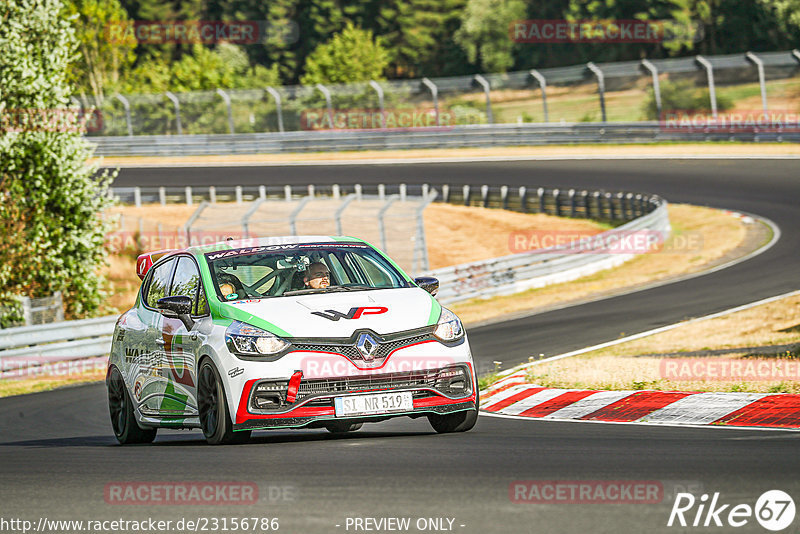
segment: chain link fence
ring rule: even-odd
[[[323,130],[438,128],[484,124],[604,122],[629,122],[647,119],[646,105],[654,103],[660,108],[662,85],[667,81],[684,80],[699,88],[707,88],[709,98],[722,103],[732,102],[756,109],[764,108],[796,111],[799,102],[800,51],[787,51],[590,64],[518,72],[413,80],[398,80],[322,86],[288,86],[241,90],[222,89],[184,93],[114,95],[101,101],[89,98],[72,102],[85,108],[97,107],[96,123],[89,126],[89,136],[115,136],[289,132]],[[717,108],[716,102],[709,102],[709,108]]]

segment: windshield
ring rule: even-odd
[[[252,247],[207,253],[205,257],[209,265],[215,290],[219,299],[223,301],[231,301],[243,299],[288,296],[299,294],[409,287],[408,283],[400,272],[378,252],[370,246],[361,244],[298,244]]]

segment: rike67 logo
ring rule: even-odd
[[[780,531],[785,529],[793,523],[796,511],[794,502],[791,496],[780,490],[769,490],[762,494],[756,501],[754,507],[746,503],[735,504],[725,503],[720,499],[720,492],[715,492],[709,500],[709,494],[704,494],[697,498],[692,493],[679,493],[676,497],[667,523],[668,527],[674,526],[688,527],[717,527],[728,526],[736,528],[750,524],[753,518],[764,528],[771,531]]]

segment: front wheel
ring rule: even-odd
[[[207,359],[201,364],[198,376],[198,405],[199,417],[203,433],[208,443],[213,445],[243,443],[249,440],[252,431],[244,431],[234,432],[229,412],[223,385],[218,372],[211,360]]]
[[[120,444],[150,443],[155,439],[157,432],[156,428],[144,429],[140,428],[136,421],[132,401],[125,385],[123,377],[117,368],[113,367],[109,375],[107,382],[109,410],[114,434]]]
[[[474,427],[477,421],[480,402],[479,397],[479,393],[476,393],[475,410],[468,410],[445,415],[433,414],[429,415],[428,419],[434,430],[438,433],[442,433],[463,432],[468,431]]]

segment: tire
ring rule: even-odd
[[[210,359],[205,359],[201,364],[198,374],[198,382],[197,393],[199,417],[203,433],[208,443],[212,445],[227,444],[235,444],[248,442],[252,431],[244,431],[234,432],[223,385],[218,372]]]
[[[134,413],[133,404],[123,378],[118,369],[113,367],[107,380],[109,410],[111,421],[115,436],[120,444],[150,443],[156,438],[157,428],[141,429],[136,421]]]
[[[479,393],[476,393],[476,409],[463,411],[445,415],[433,414],[428,416],[429,423],[437,433],[442,433],[465,432],[470,430],[475,426],[478,416],[478,408],[480,404],[479,397]]]
[[[341,434],[356,431],[360,429],[363,425],[363,423],[334,422],[325,424],[325,428],[330,432],[336,434]]]

